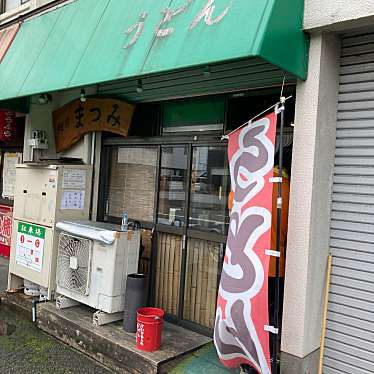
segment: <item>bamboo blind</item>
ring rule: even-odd
[[[189,239],[188,243],[187,266],[185,285],[184,308],[184,319],[192,321],[199,324],[210,328],[214,327],[216,307],[216,302],[218,282],[219,256],[220,252],[220,244],[208,241],[197,239]]]
[[[122,217],[124,211],[127,210],[130,218],[138,220],[148,221],[153,222],[155,195],[155,188],[157,177],[157,170],[156,166],[146,162],[144,154],[142,159],[139,154],[135,149],[131,160],[128,160],[119,154],[120,149],[113,149],[109,181],[108,206],[108,214],[117,217]],[[143,153],[148,157],[153,157],[153,161],[157,159],[157,150],[148,150],[145,148]],[[134,159],[138,159],[138,163],[135,163]],[[131,156],[130,152],[127,158]]]
[[[178,315],[178,307],[180,283],[181,259],[182,241],[182,237],[180,236],[163,233],[159,233],[157,239],[157,258],[156,273],[155,296],[155,302],[157,306],[161,308],[167,313],[174,315]]]

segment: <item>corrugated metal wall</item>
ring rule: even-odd
[[[338,112],[335,169],[332,202],[331,247],[333,258],[333,265],[329,300],[323,374],[374,374],[374,368],[374,34],[347,36],[342,37],[342,52]]]

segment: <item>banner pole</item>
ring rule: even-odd
[[[283,166],[283,145],[284,123],[284,118],[285,106],[286,98],[282,96],[280,100],[281,105],[278,110],[279,110],[281,117],[280,123],[279,142],[279,175],[277,199],[277,219],[276,242],[276,251],[281,253],[281,234],[282,212],[282,188]],[[273,351],[273,357],[272,370],[273,374],[278,374],[278,366],[277,362],[278,358],[278,340],[280,331],[279,326],[280,293],[280,257],[276,257],[276,269],[274,303],[274,313],[273,317],[274,321],[274,327],[278,328],[278,334],[274,334],[272,343]]]

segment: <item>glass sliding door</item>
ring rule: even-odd
[[[190,202],[189,228],[201,231],[226,235],[229,221],[229,217],[227,209],[228,189],[228,174],[226,148],[221,146],[193,146],[192,159],[191,186],[190,191],[191,195]]]
[[[161,157],[158,200],[157,225],[157,258],[155,266],[155,302],[156,306],[161,307],[167,313],[178,318],[180,315],[181,280],[182,260],[187,217],[187,206],[186,201],[188,194],[189,162],[189,148],[185,145],[175,145],[169,146],[161,147]]]
[[[229,189],[229,178],[226,151],[226,147],[219,145],[189,145],[162,146],[157,219],[157,234],[158,238],[155,285],[155,303],[179,321],[200,326],[209,330],[213,328],[215,313],[217,292],[229,220],[227,205]]]
[[[139,145],[135,146],[123,146],[105,147],[103,153],[105,155],[101,166],[105,170],[106,182],[104,189],[104,202],[99,217],[104,221],[120,224],[125,211],[128,212],[130,221],[139,221],[143,229],[141,241],[138,272],[151,275],[152,253],[151,229],[154,227],[156,214],[155,212],[157,192],[158,176],[158,166],[159,148],[156,146],[148,146]]]
[[[227,160],[227,149],[223,146],[213,145],[207,146],[192,146],[192,155],[190,189],[190,199],[186,255],[184,285],[184,298],[183,319],[197,324],[213,330],[215,315],[217,294],[229,221],[229,214],[227,206],[230,183]]]
[[[161,153],[161,166],[160,175],[159,198],[159,204],[158,217],[157,221],[159,224],[168,225],[179,227],[185,226],[186,216],[185,218],[186,209],[187,183],[188,161],[188,148],[185,146],[174,146],[170,147],[163,147]]]
[[[106,217],[122,218],[124,211],[128,212],[130,219],[150,223],[154,223],[155,195],[157,180],[157,165],[158,151],[157,147],[113,147],[110,151],[110,162],[109,169],[106,205],[105,213]]]

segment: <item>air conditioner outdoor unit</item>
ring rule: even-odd
[[[59,236],[56,281],[58,294],[62,295],[57,298],[56,305],[61,309],[82,303],[87,305],[97,310],[93,318],[94,324],[99,325],[121,319],[124,308],[127,275],[137,273],[140,242],[140,230],[120,232],[120,226],[94,222],[63,222],[56,225],[60,231]]]

